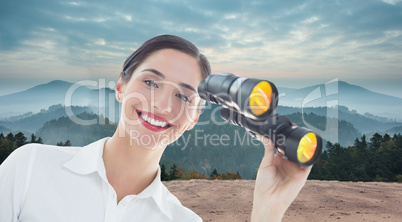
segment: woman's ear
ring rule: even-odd
[[[122,102],[124,97],[123,86],[122,76],[120,75],[116,85],[115,92],[116,98],[118,102]]]

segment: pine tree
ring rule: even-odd
[[[179,172],[175,163],[174,163],[171,168],[169,172],[169,180],[175,180],[179,179]]]
[[[165,165],[163,164],[162,163],[161,170],[161,181],[167,181],[169,180],[169,176],[166,171]]]
[[[385,134],[383,137],[383,142],[386,142],[392,139],[391,138],[389,135],[389,134]]]
[[[64,143],[61,141],[56,144],[58,146],[71,146],[71,144],[70,140],[66,140],[66,142]]]
[[[19,147],[25,145],[27,143],[27,139],[22,132],[17,133],[14,137],[15,143],[16,141],[16,146]]]
[[[379,149],[382,141],[383,139],[383,138],[379,133],[375,133],[370,140],[371,144],[370,142],[370,148],[375,151]]]
[[[213,171],[210,175],[211,178],[216,177],[220,176],[219,175],[216,168],[215,167]]]
[[[10,141],[14,141],[15,139],[14,140],[14,135],[11,133],[10,133],[5,137]]]
[[[63,146],[72,146],[71,142],[69,141],[71,140],[66,140],[66,141]]]
[[[36,142],[36,143],[43,144],[43,141],[41,137],[39,137],[37,141]]]
[[[31,137],[30,143],[38,143],[43,144],[43,141],[41,137],[40,137],[37,139],[35,135],[34,135],[32,132]]]
[[[36,141],[36,137],[32,132],[31,136],[31,140],[30,143],[35,143]]]
[[[17,148],[14,141],[7,139],[9,138],[3,138],[5,139],[0,139],[0,164]],[[13,137],[12,133],[11,136]]]

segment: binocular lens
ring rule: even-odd
[[[262,81],[257,84],[256,84],[251,92],[249,99],[249,106],[251,111],[255,116],[259,116],[263,114],[269,110],[272,99],[272,89],[271,85],[267,82],[266,81]]]
[[[316,135],[312,132],[309,132],[303,136],[300,140],[297,150],[297,156],[298,160],[302,163],[305,163],[311,160],[313,157],[316,151],[317,145],[317,139]]]

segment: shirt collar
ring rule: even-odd
[[[79,150],[76,154],[71,160],[64,164],[64,168],[65,167],[76,173],[86,175],[98,171],[102,168],[104,168],[102,156],[103,152],[104,145],[108,137],[105,138],[101,139],[79,149]]]
[[[94,172],[98,172],[100,176],[101,175],[105,174],[104,163],[102,158],[104,145],[108,137],[94,142],[88,145],[81,148],[72,159],[65,163],[63,166],[72,171],[79,174],[86,175]],[[143,198],[147,198],[152,197],[158,206],[164,214],[172,220],[172,215],[170,210],[166,192],[165,192],[163,183],[161,181],[161,171],[160,167],[159,167],[155,178],[151,184],[138,195],[138,197]],[[104,178],[106,181],[108,179]]]
[[[172,215],[169,206],[168,197],[163,184],[161,181],[161,171],[160,167],[159,167],[155,178],[151,184],[138,195],[138,197],[152,197],[157,204],[158,206],[165,215],[171,220],[172,220]]]

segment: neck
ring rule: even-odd
[[[114,135],[105,142],[103,157],[105,165],[107,177],[110,183],[115,189],[118,194],[120,190],[125,189],[127,194],[138,194],[149,185],[150,185],[155,178],[159,166],[159,162],[165,148],[160,147],[154,150],[140,146],[134,142],[130,143],[130,136],[124,132],[123,137],[118,135],[123,129],[119,126]],[[129,192],[130,187],[136,188]]]

